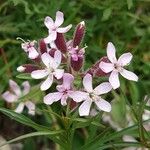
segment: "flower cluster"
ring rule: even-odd
[[[48,28],[48,36],[45,38],[38,41],[28,41],[23,43],[22,47],[34,64],[26,64],[22,65],[17,68],[18,71],[24,73],[30,73],[33,79],[44,79],[40,86],[41,91],[45,91],[52,87],[54,82],[57,84],[55,92],[51,92],[44,96],[43,100],[46,105],[50,105],[55,102],[60,101],[63,106],[67,105],[70,100],[76,102],[79,107],[79,116],[89,116],[90,112],[93,102],[97,109],[107,112],[111,112],[111,104],[107,101],[103,99],[103,95],[109,92],[113,89],[119,88],[120,84],[118,75],[120,74],[129,80],[137,81],[138,77],[133,73],[123,68],[129,64],[132,58],[132,53],[126,53],[120,56],[118,60],[116,58],[116,52],[115,48],[113,44],[109,42],[107,48],[107,56],[103,57],[99,60],[87,70],[84,70],[83,65],[84,65],[86,46],[83,47],[81,44],[85,34],[85,22],[83,21],[77,25],[72,39],[66,40],[64,33],[68,32],[72,28],[71,24],[65,27],[60,27],[64,21],[64,16],[62,12],[56,12],[56,18],[54,22],[51,17],[47,16],[44,21],[45,26]],[[109,82],[104,82],[99,84],[93,89],[92,80],[96,77],[100,77],[102,76],[109,76]],[[13,95],[9,100],[10,95],[4,93],[4,99],[10,102],[13,102],[12,98],[15,96]],[[18,105],[23,105],[22,103]],[[26,103],[24,105],[28,106]]]

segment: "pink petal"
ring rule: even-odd
[[[56,92],[55,93],[51,93],[47,94],[44,98],[44,103],[48,105],[51,105],[52,103],[57,101],[60,100],[63,94],[64,93]]]
[[[66,106],[67,104],[68,95],[66,94],[64,94],[61,98],[61,105]]]
[[[56,69],[54,73],[53,74],[57,79],[61,79],[64,73],[64,70],[62,69]]]
[[[101,98],[100,99],[95,101],[95,103],[99,109],[106,112],[110,112],[111,111],[111,107],[110,103],[105,100]]]
[[[29,82],[27,81],[26,81],[22,83],[23,89],[23,95],[25,95],[29,93],[31,87],[30,86]]]
[[[93,91],[92,82],[92,76],[90,74],[86,74],[83,79],[83,85],[86,91],[90,93]]]
[[[55,31],[49,31],[49,34],[47,38],[44,38],[44,42],[46,43],[50,43],[55,40],[56,40],[57,34],[57,32]]]
[[[53,75],[51,73],[47,78],[41,85],[40,89],[43,91],[44,91],[50,88],[53,82]]]
[[[40,79],[46,77],[48,74],[47,70],[36,70],[31,73],[31,77],[35,79]]]
[[[114,68],[114,65],[111,63],[106,63],[102,61],[101,63],[100,61],[99,67],[100,69],[106,73],[107,73],[111,72]]]
[[[116,50],[114,46],[110,41],[107,46],[107,56],[109,60],[113,63],[116,63],[117,59],[116,58],[116,53],[115,55],[116,51]]]
[[[90,112],[90,108],[92,103],[92,100],[90,98],[86,100],[80,105],[79,110],[79,115],[82,116],[88,116]]]
[[[56,52],[55,50],[54,57],[54,61],[52,66],[54,69],[59,68],[57,67],[61,64],[62,56],[61,52],[58,50]]]
[[[6,92],[2,94],[3,99],[7,100],[5,101],[11,103],[17,101],[18,99],[18,97],[17,96],[13,94],[8,91],[6,91]]]
[[[71,29],[72,25],[71,24],[65,27],[59,28],[57,30],[58,33],[65,33],[69,31]]]
[[[85,92],[79,91],[74,91],[76,92],[71,92],[69,95],[70,99],[71,98],[76,102],[80,102],[87,99],[87,98],[89,94]]]
[[[63,76],[63,85],[65,89],[69,90],[71,87],[72,82],[73,84],[74,76],[68,73],[65,73]]]
[[[35,104],[33,102],[29,101],[28,100],[25,104],[28,109],[28,114],[33,115],[35,115]]]
[[[53,63],[53,58],[47,53],[45,53],[41,55],[42,62],[44,63],[47,68],[49,68],[52,63]]]
[[[122,69],[120,72],[121,75],[125,78],[129,80],[136,81],[138,81],[138,76],[132,72],[125,69]]]
[[[120,83],[118,75],[118,72],[116,71],[112,71],[111,75],[110,73],[109,81],[113,88],[114,89],[118,89],[116,88],[120,87]]]
[[[94,91],[95,94],[98,95],[104,94],[109,92],[110,90],[111,92],[112,87],[110,83],[109,82],[105,82],[103,83],[102,83],[95,88]]]
[[[46,17],[45,18],[44,23],[47,28],[49,29],[54,27],[54,22],[52,18],[48,16]]]
[[[18,96],[22,95],[21,94],[21,92],[20,88],[16,82],[12,80],[9,80],[9,85],[12,91]]]
[[[30,47],[29,53],[29,57],[30,59],[34,59],[38,57],[39,55],[39,54],[36,50],[36,49],[32,47],[31,49]]]
[[[126,53],[124,54],[123,54],[119,57],[118,62],[121,66],[124,66],[129,64],[132,59],[132,57],[133,57],[131,53]]]
[[[57,10],[56,15],[55,26],[58,27],[61,25],[62,25],[62,24],[64,21],[64,14],[62,12],[58,11]]]
[[[16,113],[22,113],[22,112],[24,108],[24,103],[23,102],[19,103],[19,104],[15,110]]]

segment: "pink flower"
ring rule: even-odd
[[[57,100],[61,100],[61,104],[64,106],[67,105],[67,100],[70,94],[71,93],[72,93],[71,85],[72,85],[74,78],[71,74],[67,73],[66,72],[63,76],[63,84],[61,85],[59,85],[55,88],[59,91],[58,92],[50,93],[44,97],[44,103],[48,105],[50,105],[54,102],[59,101]]]
[[[64,73],[64,70],[62,69],[58,69],[59,65],[60,65],[62,56],[61,57],[61,52],[57,50],[54,54],[54,58],[52,57],[47,53],[42,54],[41,57],[43,63],[46,67],[44,69],[40,70],[36,70],[31,73],[31,77],[35,79],[41,79],[45,77],[47,77],[47,78],[41,85],[41,90],[44,91],[50,88],[53,82],[53,78],[56,77],[57,79],[61,79]]]
[[[103,111],[109,112],[111,111],[111,107],[110,102],[109,104],[106,100],[102,99],[100,95],[103,94],[108,93],[112,88],[109,82],[106,82],[102,83],[99,85],[94,89],[93,90],[92,81],[92,76],[90,74],[86,74],[84,78],[83,79],[83,85],[85,89],[86,92],[83,92],[87,94],[87,96],[86,97],[81,95],[77,97],[81,97],[78,99],[76,97],[77,93],[76,92],[72,94],[72,99],[73,97],[74,101],[78,102],[85,101],[80,105],[79,110],[79,115],[82,116],[88,116],[90,112],[90,108],[93,102],[94,102],[99,109]]]
[[[109,81],[111,84],[113,88],[114,89],[118,88],[120,86],[119,77],[119,73],[125,78],[129,80],[138,81],[138,79],[137,75],[132,72],[128,71],[129,70],[124,69],[124,66],[128,65],[130,62],[132,58],[132,54],[130,53],[125,53],[120,56],[118,60],[117,61],[116,54],[115,55],[116,51],[116,50],[114,46],[110,41],[107,46],[107,56],[110,61],[110,63],[102,62],[99,64],[99,67],[106,73],[112,72],[111,73],[109,79]]]
[[[56,12],[56,16],[55,23],[52,18],[48,16],[46,17],[44,23],[45,25],[48,29],[49,34],[47,38],[44,39],[45,43],[50,43],[52,41],[56,40],[57,34],[58,33],[65,33],[69,31],[72,26],[71,24],[65,27],[59,27],[63,24],[64,20],[64,16],[62,12],[58,11]]]
[[[28,81],[23,82],[22,84],[23,90],[21,91],[20,87],[18,85],[15,81],[11,80],[9,80],[10,90],[12,91],[6,91],[6,92],[2,94],[2,96],[6,102],[11,103],[20,101],[19,100],[19,98],[28,94],[30,90],[30,85]],[[34,115],[35,113],[35,104],[32,102],[28,100],[29,101],[21,102],[20,102],[15,110],[15,112],[20,113],[22,112],[25,106],[28,108],[28,112],[29,114]]]
[[[21,44],[22,49],[26,52],[28,53],[28,57],[31,59],[34,59],[38,57],[39,55],[39,54],[35,48],[35,42],[37,41],[31,41],[33,42],[28,41],[30,42],[25,42]]]

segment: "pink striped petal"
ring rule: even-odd
[[[57,31],[59,33],[65,33],[69,31],[72,27],[71,23],[70,25],[66,26],[67,27],[58,28]]]
[[[110,73],[109,81],[113,88],[114,89],[116,89],[120,87],[119,75],[117,71],[112,71],[111,75]]]
[[[6,92],[2,94],[2,97],[6,102],[10,103],[14,102],[18,100],[18,97],[17,96],[13,94],[8,91],[6,91]]]
[[[61,79],[63,77],[64,71],[63,69],[56,69],[54,73],[53,74],[57,79]]]
[[[132,72],[125,69],[122,69],[120,73],[123,77],[129,80],[136,81],[138,81],[138,76]]]
[[[45,53],[41,55],[41,57],[42,61],[47,68],[49,68],[52,63],[53,63],[53,58],[47,53]]]
[[[16,113],[22,113],[22,112],[24,108],[24,103],[23,102],[19,103],[19,104],[15,110]]]
[[[132,59],[132,57],[133,57],[131,53],[126,53],[124,54],[123,54],[119,57],[118,62],[121,66],[124,66],[129,64]]]
[[[64,88],[68,90],[71,89],[71,84],[73,83],[74,77],[74,76],[68,73],[65,73],[63,76],[63,84]]]
[[[29,101],[28,100],[25,104],[28,109],[28,114],[33,115],[35,115],[35,104],[33,102]]]
[[[22,83],[23,89],[23,95],[25,95],[29,93],[31,87],[30,86],[29,82],[27,81],[26,81]]]
[[[57,32],[55,31],[49,31],[49,34],[47,38],[44,38],[44,42],[46,43],[50,43],[55,40],[56,40],[57,34]]]
[[[107,73],[111,72],[114,68],[114,65],[111,63],[100,62],[99,67],[103,72]]]
[[[55,27],[59,27],[61,24],[62,26],[62,24],[64,21],[64,14],[62,12],[58,11],[56,13],[55,26]]]
[[[86,100],[80,105],[79,110],[79,115],[82,116],[88,116],[90,112],[90,108],[92,103],[92,100],[90,98]]]
[[[18,96],[22,95],[21,94],[21,90],[17,83],[15,81],[11,80],[9,80],[9,85],[12,91]]]
[[[40,79],[46,77],[48,74],[47,70],[36,70],[31,73],[31,77],[35,79]]]
[[[54,27],[54,22],[52,18],[48,16],[46,17],[45,18],[44,23],[47,28],[49,29]]]
[[[53,93],[51,93],[47,94],[44,98],[44,103],[48,105],[51,105],[52,103],[57,101],[60,100],[63,95],[63,93],[57,92]]]
[[[116,50],[114,46],[110,41],[107,46],[107,56],[109,60],[113,63],[116,63],[117,59],[116,58]]]
[[[86,74],[83,79],[83,85],[86,91],[90,93],[93,91],[92,82],[92,76],[90,74]]]
[[[29,57],[30,59],[34,59],[38,57],[39,55],[39,54],[35,48],[33,46],[31,49],[30,47],[29,53]]]
[[[105,100],[101,98],[100,99],[95,101],[95,103],[99,109],[106,112],[110,112],[111,111],[111,107],[110,103]]]
[[[58,50],[56,51],[55,51],[54,55],[54,59],[52,67],[55,69],[58,68],[59,65],[61,64],[62,56],[61,52]]]
[[[61,98],[61,105],[66,106],[67,104],[68,95],[66,94],[64,94]]]

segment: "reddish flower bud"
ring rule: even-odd
[[[73,43],[73,47],[79,46],[82,41],[83,38],[85,33],[85,22],[83,21],[78,24],[74,33]]]
[[[100,69],[99,66],[99,65],[101,61],[106,62],[110,62],[106,56],[104,57],[103,57],[94,64],[86,73],[89,73],[93,76],[99,76],[97,77],[102,76],[106,76],[107,74]]]
[[[38,66],[30,64],[25,64],[23,65],[18,67],[17,70],[19,72],[26,73],[30,73],[35,70],[38,70],[40,68]]]
[[[66,53],[67,49],[66,42],[63,34],[61,33],[57,33],[57,37],[55,41],[55,43],[57,47],[62,53]]]
[[[41,53],[42,54],[48,51],[47,50],[46,44],[42,38],[39,42],[39,49]]]

